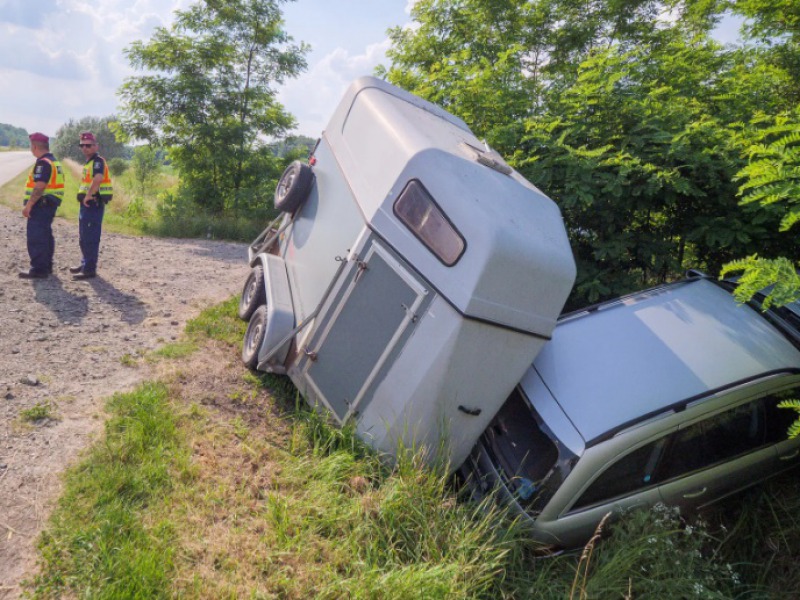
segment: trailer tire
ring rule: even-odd
[[[294,161],[286,168],[281,177],[276,188],[274,199],[275,208],[280,211],[288,213],[293,213],[300,207],[307,197],[314,179],[314,174],[310,166],[300,161]]]
[[[255,310],[250,319],[248,325],[244,338],[242,352],[242,359],[244,363],[248,368],[253,369],[257,368],[259,351],[266,335],[267,323],[267,306],[264,303]]]
[[[266,303],[266,293],[264,285],[264,273],[263,266],[260,264],[253,268],[247,278],[242,291],[238,309],[238,315],[243,321],[248,321],[259,306]]]

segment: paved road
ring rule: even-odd
[[[30,169],[36,160],[29,151],[16,151],[12,152],[0,152],[0,186],[15,177],[24,171]]]

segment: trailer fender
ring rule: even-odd
[[[261,254],[259,258],[263,267],[267,314],[264,339],[259,351],[257,370],[281,374],[285,373],[285,363],[292,340],[285,338],[293,331],[295,319],[289,282],[285,261],[281,257],[271,254]]]

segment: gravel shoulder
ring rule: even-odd
[[[60,491],[60,476],[101,431],[104,418],[102,399],[146,379],[151,374],[146,366],[126,367],[125,355],[137,356],[178,338],[186,322],[203,308],[226,299],[239,292],[248,272],[246,245],[208,240],[182,240],[133,237],[103,232],[97,279],[74,282],[67,268],[80,262],[77,225],[57,218],[54,224],[56,246],[54,275],[44,280],[20,280],[16,272],[28,268],[24,220],[19,212],[0,206],[0,238],[5,249],[0,264],[0,600],[19,598],[19,582],[32,575],[35,564],[35,542]],[[31,425],[21,419],[22,411],[50,402],[55,418]]]

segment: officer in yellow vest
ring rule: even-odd
[[[22,213],[27,220],[27,247],[30,260],[30,269],[19,273],[19,278],[30,279],[46,278],[52,273],[55,242],[52,231],[52,223],[64,194],[64,173],[61,165],[49,150],[49,138],[45,135],[37,132],[29,135],[31,152],[37,159],[30,173],[26,184],[24,206]]]
[[[85,131],[80,134],[79,145],[86,159],[77,197],[80,203],[79,222],[79,242],[83,258],[81,265],[69,268],[76,280],[95,278],[96,274],[102,223],[105,205],[112,199],[113,189],[106,160],[98,155],[98,144],[93,132]]]

